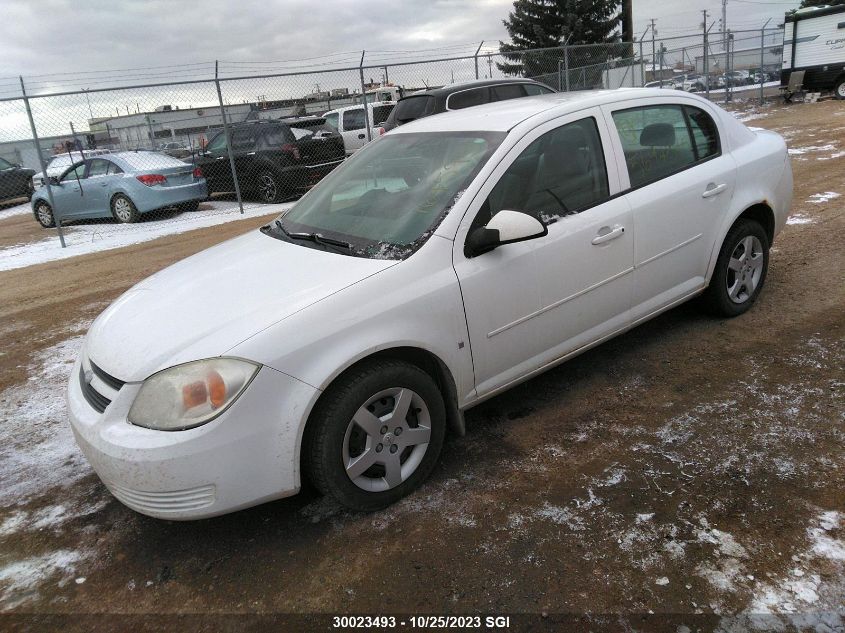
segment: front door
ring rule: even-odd
[[[506,386],[592,342],[626,327],[630,319],[633,240],[630,209],[625,198],[611,196],[620,190],[615,162],[608,167],[604,150],[608,145],[608,135],[601,112],[597,108],[542,124],[520,142],[489,179],[469,209],[455,241],[454,262],[463,295],[473,357],[478,397]],[[548,235],[537,239],[503,246],[473,258],[464,247],[468,233],[484,225],[500,210],[520,211],[532,215],[548,225]]]

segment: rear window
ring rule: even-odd
[[[478,88],[457,92],[448,97],[446,107],[450,110],[455,110],[484,104],[490,102],[489,91],[485,86],[484,88]]]
[[[540,85],[534,84],[524,84],[523,87],[528,96],[534,96],[542,94],[549,94],[555,92],[550,89]]]
[[[391,105],[386,105],[374,106],[373,111],[373,125],[377,126],[384,122],[388,118],[394,107],[392,103]]]
[[[145,152],[124,153],[119,157],[134,170],[141,170],[185,166],[185,162],[167,155],[155,152]]]
[[[419,96],[409,96],[399,101],[395,108],[395,119],[401,122],[406,122],[432,114],[434,110],[434,97],[427,95],[421,95]]]

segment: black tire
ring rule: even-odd
[[[116,194],[111,201],[111,209],[113,217],[119,222],[124,223],[136,223],[140,218],[140,214],[131,199],[122,194]]]
[[[748,219],[740,219],[733,226],[725,238],[709,285],[702,298],[705,307],[710,313],[724,317],[734,317],[744,313],[753,305],[764,285],[768,267],[770,245],[767,233],[758,222]],[[751,243],[755,244],[752,251],[759,247],[762,262],[759,266],[759,277],[754,271],[756,267],[752,262],[757,260],[754,252],[748,254],[745,244],[746,238],[751,238]],[[738,264],[731,265],[734,254],[739,254]],[[735,298],[731,298],[730,289],[736,289]],[[733,269],[738,265],[742,268],[738,272]],[[745,274],[747,281],[742,280]]]
[[[275,172],[266,168],[260,172],[255,181],[256,192],[260,201],[267,204],[281,202],[284,198],[284,188],[280,176]]]
[[[835,98],[841,100],[845,100],[845,76],[838,79],[834,87],[834,94]]]
[[[437,463],[445,437],[446,415],[443,397],[433,379],[420,368],[400,360],[380,359],[363,363],[344,374],[324,393],[311,415],[306,430],[303,447],[303,459],[306,472],[311,482],[319,491],[351,509],[359,511],[372,511],[386,507],[412,492],[426,480]],[[344,465],[344,451],[353,458],[351,444],[355,433],[367,435],[365,431],[352,423],[353,417],[369,403],[374,416],[386,420],[379,434],[387,427],[389,431],[364,450],[377,451],[382,460],[404,460],[403,467],[417,460],[417,465],[400,484],[381,490],[375,486],[388,485],[387,466],[375,463],[362,473],[358,480],[373,484],[373,490],[368,490],[355,483]],[[430,435],[426,446],[396,446],[395,459],[393,442],[399,443],[400,434],[393,430],[393,421],[372,407],[380,405],[397,406],[399,399],[377,397],[386,391],[400,389],[416,395],[427,409]],[[407,438],[411,437],[414,423],[422,427],[419,416],[423,410],[412,403],[402,422],[407,424]],[[422,450],[421,457],[407,451]]]
[[[56,225],[52,209],[48,203],[43,200],[39,200],[34,208],[35,218],[43,228],[54,228]]]
[[[196,200],[188,202],[177,204],[177,209],[182,212],[192,212],[197,211],[200,201]]]

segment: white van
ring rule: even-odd
[[[362,147],[368,141],[365,117],[364,104],[340,108],[327,112],[324,116],[326,123],[339,131],[343,138],[346,154],[350,155]],[[382,134],[381,124],[388,118],[396,103],[395,101],[367,104],[370,127],[370,140]]]

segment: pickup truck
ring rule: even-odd
[[[365,118],[364,105],[360,104],[336,109],[328,112],[324,116],[326,123],[337,130],[341,135],[343,139],[346,155],[350,155],[362,147],[368,141]],[[367,104],[369,120],[371,130],[370,139],[376,138],[382,133],[381,124],[388,118],[396,103],[392,101]]]

